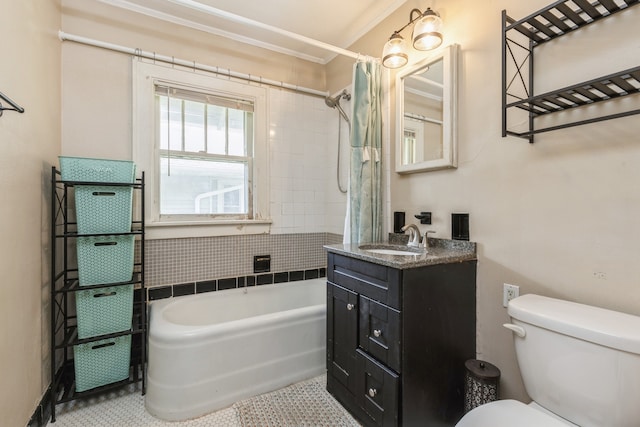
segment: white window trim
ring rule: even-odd
[[[265,88],[241,83],[208,75],[178,67],[174,68],[133,59],[132,85],[132,158],[136,165],[138,171],[145,171],[145,224],[147,228],[146,237],[151,239],[254,234],[269,233],[271,221],[269,214],[269,174],[268,105],[268,92]],[[178,221],[159,220],[159,209],[158,148],[156,135],[157,129],[155,105],[155,81],[171,82],[177,85],[205,88],[234,96],[242,96],[254,102],[255,131],[253,180],[251,192],[254,206],[254,219],[242,220]]]

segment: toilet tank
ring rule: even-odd
[[[514,334],[516,354],[525,387],[530,397],[542,407],[582,427],[640,427],[640,317],[576,303],[531,294],[527,294],[510,301],[508,311],[513,324],[524,329],[524,338]]]

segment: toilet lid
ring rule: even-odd
[[[456,425],[456,427],[567,427],[573,424],[560,420],[550,415],[544,413],[516,400],[501,400],[482,405],[467,413]]]

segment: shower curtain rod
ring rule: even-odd
[[[169,56],[158,54],[154,52],[143,51],[139,49],[126,47],[59,31],[58,36],[61,41],[70,41],[82,44],[127,54],[163,63],[181,66],[189,69],[209,72],[218,75],[247,81],[278,88],[323,98],[330,94],[326,91],[322,91],[264,78],[254,75],[236,72],[229,69],[211,66]]]
[[[256,27],[279,34],[292,39],[342,55],[350,57],[354,59],[359,59],[363,56],[351,51],[292,32],[238,15],[228,12],[191,0],[167,0],[173,3],[177,4],[211,15],[231,21]]]

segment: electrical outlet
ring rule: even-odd
[[[505,283],[503,285],[503,306],[506,307],[508,306],[508,302],[513,299],[519,296],[519,286]]]

